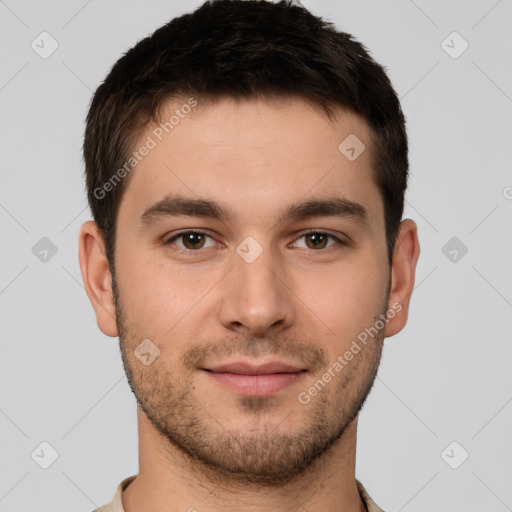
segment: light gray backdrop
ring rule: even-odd
[[[374,499],[387,511],[512,511],[512,358],[510,324],[512,309],[512,68],[512,1],[304,0],[304,5],[356,36],[389,71],[407,116],[410,139],[411,178],[406,215],[418,223],[422,248],[409,323],[402,333],[386,341],[379,377],[360,417],[357,475]],[[2,244],[0,272],[1,344],[0,369],[0,511],[87,512],[110,500],[120,480],[138,471],[135,402],[124,376],[116,339],[107,338],[99,330],[82,285],[77,256],[77,235],[81,223],[90,218],[84,190],[81,150],[85,116],[91,95],[123,52],[171,18],[201,4],[197,1],[0,0],[0,106],[1,150],[0,229]]]

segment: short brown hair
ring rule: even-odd
[[[333,25],[288,0],[273,3],[261,0],[218,0],[206,2],[193,12],[175,18],[138,43],[119,59],[94,94],[87,119],[83,148],[88,199],[93,216],[104,238],[109,264],[113,271],[117,213],[127,180],[122,180],[106,190],[105,185],[126,162],[140,129],[151,120],[156,122],[159,110],[165,101],[172,98],[188,96],[209,102],[228,97],[241,101],[264,97],[301,98],[321,107],[329,117],[337,106],[349,109],[364,118],[372,130],[371,155],[377,184],[383,197],[388,257],[390,264],[403,211],[408,172],[408,152],[405,122],[398,98],[383,68],[372,59],[366,49],[349,34],[336,30]]]

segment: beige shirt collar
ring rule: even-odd
[[[125,479],[120,483],[112,500],[109,504],[104,505],[92,512],[125,512],[123,507],[121,498],[123,490],[134,480],[137,475],[133,475]],[[379,507],[378,507],[368,494],[362,484],[356,479],[357,488],[362,499],[366,507],[368,512],[385,512]]]

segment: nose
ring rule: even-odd
[[[217,313],[221,324],[228,329],[256,337],[269,335],[287,328],[293,324],[295,317],[295,310],[291,279],[286,272],[286,267],[279,262],[277,255],[273,255],[270,248],[266,247],[255,261],[249,262],[234,253],[234,267],[222,282],[223,287],[217,309]]]

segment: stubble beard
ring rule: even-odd
[[[380,362],[384,335],[383,330],[370,340],[338,374],[304,406],[293,396],[296,403],[287,415],[282,414],[283,398],[278,396],[259,397],[237,396],[237,410],[232,412],[250,418],[250,426],[244,431],[225,428],[220,412],[211,407],[207,411],[195,389],[197,362],[207,353],[257,355],[262,354],[299,355],[301,361],[308,361],[316,368],[314,380],[310,379],[302,391],[313,385],[332,364],[327,359],[324,351],[313,343],[303,344],[278,336],[262,341],[248,341],[243,337],[231,338],[224,344],[196,345],[179,360],[184,363],[174,369],[164,367],[165,355],[157,359],[149,366],[145,366],[134,356],[134,350],[145,337],[141,328],[129,322],[122,306],[114,276],[112,276],[121,354],[130,387],[136,398],[139,406],[160,436],[171,460],[178,453],[186,462],[191,473],[206,479],[216,485],[238,485],[258,487],[278,487],[300,477],[315,463],[320,463],[322,458],[343,435],[347,428],[357,417],[373,386]],[[295,428],[280,429],[280,424],[286,421],[293,424]],[[166,350],[172,344],[166,340]],[[382,303],[387,305],[388,295]],[[386,314],[386,308],[378,313]]]

